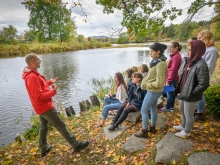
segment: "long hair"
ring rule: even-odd
[[[215,42],[213,36],[213,34],[208,30],[204,30],[199,33],[200,34],[200,38],[206,45],[206,47],[215,46]]]
[[[127,73],[128,77],[128,78],[132,78],[131,77],[134,72],[135,71],[131,68],[127,69],[125,72]]]
[[[128,88],[127,90],[127,85],[125,83],[123,76],[120,72],[116,72],[118,73],[115,73],[116,78],[117,76],[118,82],[116,82],[116,93],[118,88],[120,85],[123,85],[127,92]]]

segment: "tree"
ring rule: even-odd
[[[78,42],[84,42],[85,41],[85,37],[83,35],[79,34],[77,37]]]
[[[162,25],[165,21],[165,20],[170,19],[171,21],[175,19],[179,16],[182,15],[183,9],[179,9],[175,7],[172,6],[172,1],[170,0],[111,0],[105,1],[107,0],[96,0],[96,3],[103,6],[104,8],[103,12],[107,14],[113,13],[118,10],[122,12],[123,18],[122,23],[121,21],[122,26],[124,26],[128,29],[129,33],[132,33],[139,34],[144,32],[149,22],[153,24],[151,25],[154,26]],[[190,22],[195,15],[204,9],[205,6],[212,6],[213,4],[220,3],[219,1],[214,2],[213,0],[194,0],[191,4],[187,9],[188,16],[185,21],[186,23]],[[155,30],[155,34],[159,33],[159,29]]]
[[[123,32],[125,33],[121,33],[118,40],[118,44],[122,44],[127,43],[129,42],[129,38],[127,33]]]
[[[66,8],[66,4],[63,4],[61,0],[25,0],[21,3],[30,11],[30,18],[28,24],[29,28],[38,34],[38,39],[39,41],[50,40],[59,39],[60,42],[65,41],[67,41],[75,36],[75,31],[76,27],[74,22],[71,18],[71,11]]]
[[[3,28],[0,32],[0,42],[3,43],[11,43],[15,40],[17,36],[17,32],[18,32],[16,28],[11,25],[7,26],[9,27],[3,27]]]
[[[173,24],[171,23],[172,24],[168,27],[167,32],[167,36],[168,38],[172,38],[173,39],[175,37],[176,33],[175,32],[175,28]]]
[[[32,30],[25,30],[24,32],[24,36],[25,40],[32,41],[36,41],[38,37],[37,34],[38,33],[36,33]]]

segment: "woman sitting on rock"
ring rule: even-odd
[[[140,72],[142,73],[143,77],[144,78],[147,74],[149,70],[148,66],[146,65],[148,64],[142,64],[140,67]]]
[[[114,77],[114,79],[116,86],[116,93],[114,98],[111,94],[108,94],[108,96],[104,98],[104,101],[106,105],[103,108],[101,118],[102,118],[101,123],[97,126],[101,127],[104,126],[105,122],[106,119],[109,111],[112,110],[117,110],[121,105],[123,103],[126,101],[128,95],[127,94],[128,92],[127,87],[124,81],[123,75],[119,72],[117,72]]]
[[[143,78],[143,75],[140,73],[136,72],[132,74],[132,85],[129,91],[128,97],[125,103],[122,104],[119,108],[116,116],[112,123],[112,126],[109,128],[107,129],[110,131],[114,131],[127,117],[130,112],[139,112],[141,108],[143,100],[147,91],[146,90],[142,90],[140,86]]]

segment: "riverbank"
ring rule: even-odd
[[[176,111],[172,113],[163,113],[167,120],[168,129],[164,130],[158,130],[158,134],[150,134],[149,138],[146,141],[146,148],[140,151],[130,154],[121,149],[122,146],[132,134],[140,130],[142,124],[140,120],[138,123],[123,122],[129,128],[113,140],[109,141],[105,136],[103,132],[103,128],[95,128],[94,126],[99,123],[102,108],[94,107],[89,111],[84,113],[79,117],[64,118],[65,122],[70,130],[80,141],[89,140],[90,144],[89,149],[84,150],[79,153],[73,153],[73,150],[68,145],[68,144],[58,132],[54,129],[48,132],[48,141],[53,147],[50,153],[45,158],[40,158],[40,152],[38,148],[38,138],[36,139],[20,143],[13,143],[5,147],[0,149],[0,163],[5,165],[10,164],[107,164],[148,164],[155,165],[156,147],[157,142],[163,138],[165,133],[174,133],[175,131],[171,126],[180,124],[181,120],[181,116],[178,105],[178,101],[176,101],[175,107]],[[220,154],[220,122],[211,118],[209,113],[206,113],[205,120],[195,122],[191,135],[187,139],[191,141],[193,145],[193,153],[203,151]],[[220,68],[220,60],[218,60],[216,69],[211,80],[212,85],[219,82]],[[187,159],[191,153],[187,153],[182,157],[180,162],[170,162],[170,164],[187,164]],[[111,120],[107,120],[106,125],[110,124]]]
[[[24,56],[28,53],[32,52],[35,53],[39,54],[48,53],[62,52],[67,51],[74,51],[88,49],[103,48],[112,46],[111,45],[111,43],[107,42],[98,42],[94,41],[88,42],[79,42],[73,41],[75,42],[71,42],[53,43],[30,43],[11,45],[0,45],[0,57],[7,57]]]

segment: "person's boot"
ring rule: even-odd
[[[204,116],[203,113],[196,113],[194,117],[195,121],[199,120],[203,120]]]
[[[148,138],[148,131],[146,130],[141,129],[143,130],[140,132],[135,133],[134,136],[141,138]]]
[[[117,125],[113,124],[114,125],[110,125],[112,126],[108,128],[109,131],[113,131],[117,129],[119,127]]]
[[[157,130],[156,130],[155,126],[149,126],[147,131],[150,133],[156,134]]]

